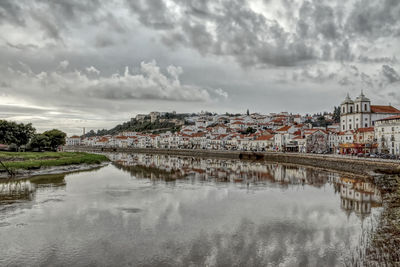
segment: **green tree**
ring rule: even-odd
[[[339,123],[340,122],[340,118],[341,112],[340,107],[336,107],[336,105],[334,108],[333,119],[335,123]]]
[[[40,151],[50,147],[50,140],[48,136],[43,134],[35,134],[31,140],[30,144],[30,148],[32,149],[36,149]]]
[[[35,128],[33,128],[31,123],[27,124],[11,122],[3,120],[0,120],[0,143],[6,144],[10,145],[13,144],[18,148],[22,146],[27,144],[33,136],[35,132]]]
[[[251,127],[249,127],[244,131],[241,132],[244,134],[252,134],[256,132],[257,130]]]
[[[49,139],[49,147],[53,150],[57,150],[57,146],[58,147],[65,144],[66,133],[56,129],[52,129],[54,130],[50,130],[43,133],[43,135],[47,136]]]

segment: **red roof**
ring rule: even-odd
[[[195,133],[190,136],[194,137],[202,137],[206,134],[204,133]]]
[[[376,113],[399,113],[400,115],[400,110],[397,109],[391,106],[375,105],[371,105],[371,112]]]
[[[283,126],[282,128],[275,130],[278,131],[284,131],[284,132],[288,131],[291,127],[292,126]]]
[[[361,128],[357,129],[356,133],[357,132],[361,133],[368,132],[374,132],[374,127],[367,127],[365,128]],[[399,115],[398,117],[400,117]]]
[[[379,120],[379,121],[392,120],[400,119],[400,115],[395,115],[397,116],[392,116],[385,118]]]
[[[298,130],[293,133],[295,135],[301,135],[301,130]]]
[[[255,140],[258,141],[270,140],[275,137],[274,136],[274,135],[264,135],[259,137]]]

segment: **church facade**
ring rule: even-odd
[[[341,131],[356,130],[360,128],[365,128],[370,127],[375,125],[375,121],[386,118],[392,116],[400,115],[400,110],[395,108],[390,105],[386,106],[382,105],[371,105],[371,101],[362,93],[353,101],[348,94],[343,102],[341,103],[340,128]]]

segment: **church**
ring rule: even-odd
[[[341,104],[340,127],[341,131],[355,130],[361,128],[371,127],[375,125],[375,121],[386,118],[392,116],[400,115],[400,110],[395,108],[390,105],[387,106],[383,105],[371,105],[371,101],[364,95],[361,90],[361,93],[353,102],[348,93],[345,99]]]

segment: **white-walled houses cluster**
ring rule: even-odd
[[[196,149],[221,150],[259,151],[285,151],[305,153],[335,153],[347,154],[374,153],[378,152],[400,155],[400,111],[392,106],[377,106],[371,105],[370,100],[361,93],[353,102],[348,95],[341,105],[341,112],[340,123],[332,124],[325,128],[313,128],[311,122],[316,121],[318,116],[302,116],[297,114],[293,115],[286,112],[278,113],[272,113],[268,115],[254,114],[233,116],[223,115],[204,115],[192,116],[187,119],[191,124],[182,126],[180,131],[175,133],[168,132],[159,134],[150,134],[135,132],[122,132],[115,136],[108,135],[82,138],[78,136],[67,137],[67,145],[72,146],[114,147],[129,148]],[[148,115],[138,115],[136,119],[143,119],[150,116],[153,121],[160,113],[153,112]],[[323,115],[327,121],[332,121],[333,114]],[[246,133],[247,128],[253,130]]]

